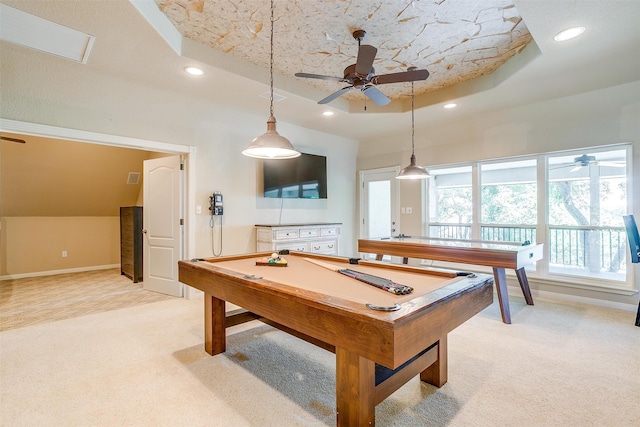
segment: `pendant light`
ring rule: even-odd
[[[399,174],[395,177],[398,179],[425,179],[431,177],[428,173],[423,167],[417,166],[414,145],[414,84],[415,83],[411,82],[411,117],[412,123],[411,132],[412,154],[410,160],[410,165],[401,170]],[[416,69],[416,67],[409,67],[407,71],[411,71]]]
[[[270,60],[270,115],[267,122],[267,132],[253,139],[249,147],[242,151],[243,155],[256,158],[269,159],[283,159],[299,157],[302,153],[298,152],[288,139],[278,134],[276,130],[276,120],[273,111],[273,97],[274,92],[273,85],[273,48],[274,26],[274,0],[271,0],[271,17]]]

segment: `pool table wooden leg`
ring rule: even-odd
[[[375,426],[375,363],[352,352],[336,347],[336,391],[337,427],[355,426],[362,427]]]
[[[447,335],[443,335],[438,342],[437,353],[437,360],[429,367],[420,373],[420,380],[438,387],[442,387],[448,380],[448,372],[447,359],[448,355],[447,344]]]
[[[495,285],[499,303],[501,311],[502,317],[503,322],[507,324],[511,324],[511,320],[508,296],[506,276],[505,269],[501,268],[494,267],[493,270]]]
[[[226,316],[225,301],[214,297],[205,293],[204,298],[204,335],[205,351],[212,356],[226,351],[226,335],[225,320]]]
[[[534,305],[526,273],[524,268],[520,268],[515,271],[521,288],[523,292],[524,297],[526,301],[527,305]]]

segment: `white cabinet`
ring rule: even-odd
[[[312,223],[310,224],[263,225],[256,225],[257,231],[257,252],[271,251],[276,252],[282,250],[286,250],[324,254],[339,255],[339,247],[341,223]]]

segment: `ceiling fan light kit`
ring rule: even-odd
[[[249,157],[267,159],[283,159],[299,157],[301,154],[288,139],[278,134],[276,130],[276,120],[274,114],[273,101],[274,95],[273,72],[273,56],[274,18],[274,0],[270,1],[270,10],[271,14],[270,19],[271,28],[270,39],[270,115],[267,124],[267,131],[263,134],[253,139],[249,147],[242,151],[242,154]]]
[[[414,180],[419,179],[425,179],[430,177],[429,173],[424,168],[417,165],[414,147],[415,147],[414,140],[414,94],[413,81],[411,84],[411,117],[412,121],[411,134],[412,154],[410,160],[410,165],[402,169],[396,177],[398,179]],[[415,70],[415,67],[410,67],[409,71]]]

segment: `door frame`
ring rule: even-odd
[[[196,152],[196,146],[175,144],[120,136],[47,125],[0,118],[0,131],[10,133],[60,139],[77,142],[110,146],[114,147],[134,149],[180,155],[184,158],[185,178],[183,204],[182,208],[185,218],[184,248],[185,258],[190,259],[195,251],[195,227],[191,226],[195,223],[195,210],[189,207],[195,206]],[[191,299],[199,295],[190,287],[186,286],[184,292],[184,298]]]

